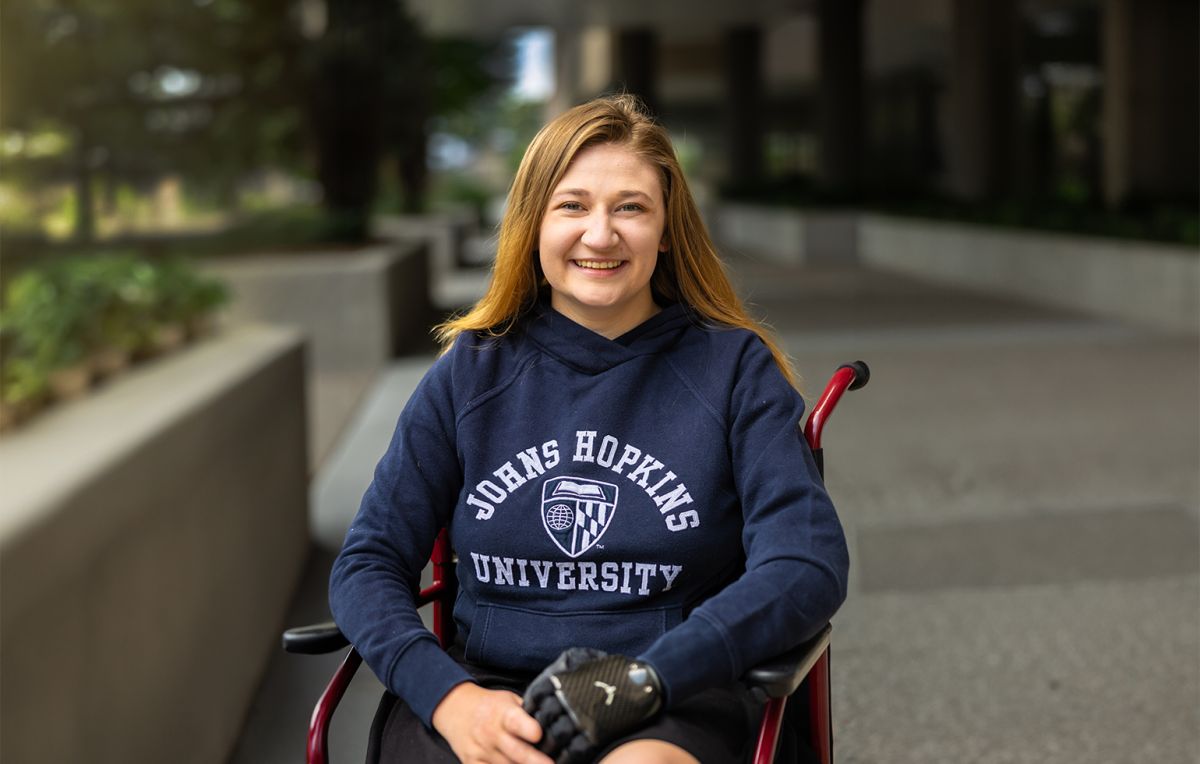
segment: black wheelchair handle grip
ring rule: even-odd
[[[313,655],[324,654],[336,651],[349,646],[349,642],[333,621],[289,629],[283,633],[282,640],[284,650],[289,653]]]
[[[867,385],[870,379],[870,370],[867,364],[860,360],[844,364],[838,367],[838,369],[846,368],[852,370],[855,375],[854,381],[848,386],[848,390],[858,390]]]

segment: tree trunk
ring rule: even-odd
[[[383,69],[389,61],[384,32],[397,11],[388,0],[339,0],[328,4],[329,25],[319,46],[312,92],[312,118],[318,155],[318,179],[323,189],[325,206],[333,219],[335,237],[344,240],[364,240],[368,235],[371,209],[377,190],[377,174],[383,147],[381,124],[384,116]]]
[[[334,218],[337,238],[349,240],[366,239],[369,213],[376,191],[376,173],[380,155],[378,90],[369,73],[334,55],[334,59],[325,61],[314,89],[314,121],[318,154],[318,178],[323,190],[324,207]]]
[[[86,128],[79,127],[76,132],[76,141],[74,167],[75,200],[76,204],[73,236],[78,242],[89,243],[95,239],[95,220],[94,216],[93,181],[89,157],[91,147]]]
[[[402,210],[406,213],[418,213],[424,210],[428,178],[427,163],[427,135],[422,125],[420,130],[416,130],[403,145],[399,147],[398,168],[402,194]]]

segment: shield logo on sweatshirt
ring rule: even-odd
[[[541,512],[544,526],[551,539],[569,557],[576,558],[595,545],[610,525],[617,505],[618,487],[610,483],[569,476],[548,479],[543,483]]]

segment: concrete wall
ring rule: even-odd
[[[223,762],[230,753],[267,660],[275,650],[286,606],[296,586],[308,549],[302,343],[294,331],[249,328],[217,336],[178,354],[133,371],[85,399],[46,413],[21,431],[0,440],[0,675],[0,760],[13,763]]]
[[[437,318],[430,301],[430,271],[426,247],[418,242],[391,242],[353,251],[248,256],[207,262],[204,269],[229,283],[235,298],[222,319],[229,325],[258,322],[298,327],[309,340],[308,408],[311,426],[310,463],[314,471],[324,459],[380,368],[398,354],[431,351],[434,347],[428,331]]]
[[[723,203],[712,207],[712,234],[723,246],[744,254],[768,259],[783,264],[798,265],[808,263],[853,262],[857,252],[857,214],[850,212],[809,212],[793,209],[734,203]]]
[[[1075,309],[1170,331],[1200,332],[1200,255],[1189,247],[1137,241],[1125,241],[847,212],[818,212],[735,203],[720,203],[710,209],[713,235],[724,250],[792,265],[856,262],[941,282],[1021,297],[1051,305]]]
[[[1186,247],[1018,231],[863,214],[859,222],[859,254],[863,263],[947,283],[1003,293],[1176,332],[1200,332],[1200,255]]]

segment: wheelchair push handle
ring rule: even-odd
[[[848,390],[857,390],[865,386],[870,380],[870,370],[865,362],[859,360],[841,365],[834,373],[812,411],[804,428],[804,435],[813,451],[818,452],[821,448],[821,435],[824,426],[843,394]]]
[[[852,391],[860,389],[868,384],[870,377],[870,369],[864,361],[858,360],[840,365],[839,370],[844,369],[851,369],[854,373],[854,379],[847,388]]]

